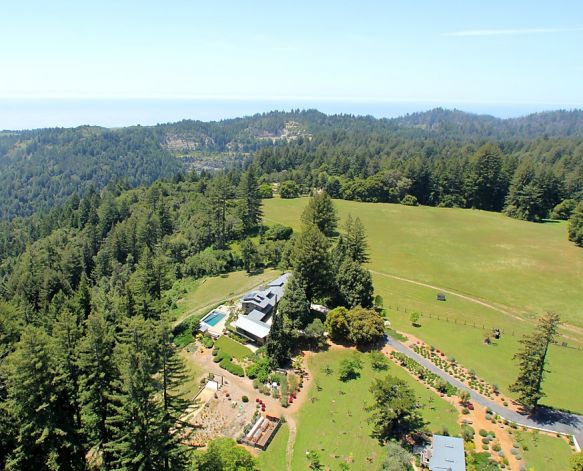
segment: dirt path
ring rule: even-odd
[[[288,424],[289,433],[286,451],[286,467],[287,471],[291,471],[292,469],[293,458],[295,441],[297,432],[297,428],[296,423],[293,417],[287,416],[286,420]]]
[[[449,289],[399,276],[385,273],[370,269],[369,271],[374,274],[388,278],[409,283],[449,294],[498,312],[508,316],[515,320],[522,322],[527,322],[527,320],[520,316],[513,313],[511,308],[507,307],[503,308],[498,305],[488,302],[476,297],[460,293]],[[560,328],[583,336],[583,328],[582,328],[569,324],[562,323]],[[579,341],[581,340],[566,336],[565,337],[575,341]]]
[[[500,446],[509,462],[509,469],[518,471],[521,464],[511,452],[513,448],[513,444],[516,440],[509,433],[509,427],[499,424],[494,424],[490,421],[486,420],[486,408],[478,404],[474,404],[475,409],[461,419],[460,424],[465,420],[475,429],[474,443],[476,452],[482,452],[482,438],[478,432],[482,429],[495,432],[495,440]],[[460,413],[461,416],[461,408],[456,404]],[[493,450],[489,450],[494,456]]]
[[[509,316],[520,321],[524,321],[524,319],[506,310],[475,297],[463,294],[434,285],[410,279],[373,270],[369,270],[371,273],[409,283],[428,288],[455,296],[460,298],[483,306]]]
[[[288,425],[289,432],[286,450],[286,470],[291,471],[293,462],[294,449],[297,432],[297,428],[296,415],[307,399],[309,389],[313,380],[313,376],[309,369],[308,360],[314,353],[309,351],[303,352],[303,369],[305,373],[303,380],[303,387],[297,395],[296,400],[286,408],[282,406],[279,400],[269,396],[260,395],[253,387],[251,381],[246,378],[240,378],[219,367],[218,364],[213,362],[213,358],[210,349],[198,348],[196,351],[189,353],[203,371],[216,373],[223,376],[226,381],[224,389],[229,390],[237,396],[232,398],[237,399],[244,394],[248,396],[253,403],[255,397],[261,397],[267,408],[266,412],[272,415],[280,416],[284,417]]]

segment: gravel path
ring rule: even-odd
[[[572,414],[541,408],[536,415],[527,416],[502,406],[490,400],[470,389],[460,381],[445,372],[426,359],[409,348],[391,336],[387,336],[387,345],[409,357],[450,383],[452,385],[459,389],[464,389],[468,390],[473,400],[485,407],[489,407],[493,412],[510,421],[522,426],[553,432],[559,432],[573,435],[576,441],[576,448],[579,449],[580,445],[583,445],[583,416]]]

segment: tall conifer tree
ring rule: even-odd
[[[519,366],[519,374],[515,382],[510,386],[510,390],[518,394],[518,401],[526,407],[533,409],[537,407],[540,400],[544,395],[542,389],[542,385],[544,378],[546,361],[549,347],[552,342],[556,339],[560,319],[557,314],[549,312],[540,317],[536,328],[533,333],[526,335],[520,342],[522,346],[521,350],[513,357],[518,360]]]

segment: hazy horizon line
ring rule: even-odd
[[[555,101],[529,101],[519,100],[515,101],[443,98],[424,99],[420,98],[381,97],[361,96],[324,96],[302,95],[190,95],[95,95],[71,94],[65,95],[53,94],[29,95],[24,94],[20,95],[0,95],[0,100],[15,100],[38,101],[60,100],[67,101],[71,100],[86,101],[111,100],[130,101],[178,101],[182,100],[187,101],[249,102],[290,101],[307,101],[340,103],[344,102],[350,103],[409,104],[436,104],[444,106],[456,106],[457,104],[480,105],[533,106],[564,106],[574,108],[583,107],[583,103]]]

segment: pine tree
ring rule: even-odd
[[[262,216],[262,209],[261,211],[262,202],[259,190],[259,186],[254,167],[250,166],[247,172],[242,175],[239,187],[239,197],[241,201],[241,209],[242,217],[241,217],[245,231],[248,232],[252,231],[260,223]]]
[[[6,470],[40,469],[79,470],[85,469],[85,455],[76,425],[75,405],[71,403],[66,376],[58,363],[53,340],[41,329],[29,325],[24,330],[15,351],[8,358],[5,366],[8,397],[7,408],[16,425],[16,447],[7,459]]]
[[[160,364],[159,375],[161,384],[163,411],[164,415],[161,426],[163,433],[163,437],[160,449],[161,456],[164,462],[164,470],[180,469],[186,465],[184,452],[178,441],[178,435],[171,432],[171,428],[176,422],[182,412],[186,407],[186,403],[177,393],[178,388],[183,384],[186,378],[186,371],[182,360],[173,341],[171,325],[167,319],[162,319],[159,324],[157,332],[158,342],[158,356]]]
[[[311,302],[315,297],[322,296],[326,296],[330,291],[330,281],[333,277],[330,262],[330,257],[328,252],[329,244],[328,240],[315,225],[311,224],[306,227],[302,233],[298,235],[295,241],[291,256],[291,264],[295,274],[301,279],[304,284],[307,298]]]
[[[494,144],[489,143],[480,147],[474,156],[473,167],[472,171],[469,177],[471,181],[470,203],[476,208],[493,211],[497,211],[501,210],[504,202],[504,197],[507,187],[507,179],[502,167],[502,153],[499,147]]]
[[[84,272],[81,276],[79,285],[77,290],[76,299],[76,303],[79,309],[83,316],[83,319],[87,319],[91,311],[91,289],[89,281]]]
[[[243,265],[247,273],[252,273],[259,265],[261,261],[261,258],[258,250],[254,243],[249,239],[246,239],[241,242],[240,246],[241,250],[241,254],[243,261]]]
[[[315,193],[310,200],[301,217],[302,221],[305,225],[316,225],[320,231],[327,236],[333,236],[336,230],[338,221],[338,215],[331,198],[323,189],[322,191]]]
[[[278,308],[272,318],[272,323],[269,336],[266,343],[266,355],[273,360],[276,365],[283,366],[289,361],[291,354],[291,347],[292,341],[291,334],[284,326],[284,317]]]
[[[518,401],[524,406],[532,409],[536,408],[540,400],[544,395],[542,388],[542,384],[544,379],[546,360],[549,346],[556,339],[560,319],[557,314],[549,312],[540,317],[535,331],[521,339],[522,348],[514,357],[519,362],[519,375],[515,382],[510,386],[510,390],[518,394]]]
[[[211,235],[213,236],[214,242],[218,248],[224,248],[228,239],[227,220],[227,209],[228,201],[232,196],[232,188],[230,182],[223,174],[213,179],[210,184],[207,193]]]
[[[542,187],[539,183],[534,166],[528,162],[517,169],[512,180],[506,200],[506,206],[505,211],[508,216],[518,219],[533,221],[539,221],[546,217],[546,210],[544,204],[544,192]]]
[[[310,321],[310,303],[307,298],[303,281],[296,275],[291,277],[286,286],[285,292],[278,306],[278,310],[283,319],[284,327],[288,331],[292,329],[303,329]]]
[[[80,344],[79,366],[81,375],[80,380],[80,402],[82,406],[82,419],[83,429],[89,441],[90,446],[97,451],[102,469],[111,469],[111,456],[108,448],[111,437],[110,429],[107,424],[112,414],[112,399],[114,392],[114,384],[118,376],[113,356],[115,343],[113,328],[107,321],[102,312],[94,312],[88,317],[86,323],[86,333]]]
[[[14,351],[15,346],[18,341],[22,327],[21,316],[21,312],[7,303],[0,301],[0,365],[4,365],[6,361],[7,356]],[[6,372],[5,368],[0,368],[0,469],[4,469],[6,459],[9,453],[14,449],[16,438],[15,434],[16,428],[16,423],[14,419],[8,412],[6,381]]]
[[[346,235],[345,242],[347,255],[354,261],[360,264],[365,263],[369,261],[368,248],[368,244],[364,227],[359,217],[353,220],[352,219],[351,215],[349,215],[345,224]]]
[[[373,398],[373,403],[365,409],[372,414],[369,420],[373,425],[373,436],[381,442],[385,442],[392,438],[403,439],[406,435],[419,429],[423,424],[419,411],[418,402],[414,392],[405,381],[390,375],[382,379],[375,379],[370,388]]]
[[[82,333],[79,323],[78,317],[68,309],[64,309],[59,313],[53,326],[52,336],[54,340],[55,348],[55,357],[62,373],[62,379],[69,400],[67,402],[72,408],[71,412],[75,417],[75,426],[80,432],[81,428],[81,413],[79,405],[79,378],[78,355],[78,347],[81,339]]]
[[[374,291],[372,280],[370,272],[362,267],[356,262],[349,259],[344,261],[338,270],[336,277],[336,282],[340,298],[340,304],[351,308],[359,305],[367,308],[372,307]]]
[[[163,292],[170,287],[170,278],[166,261],[162,255],[158,253],[154,254],[146,247],[131,278],[132,291],[134,296],[136,312],[148,318],[159,318],[161,311],[161,307],[160,302]]]
[[[119,391],[114,397],[114,414],[108,422],[113,439],[109,447],[116,468],[149,471],[168,469],[166,465],[179,445],[168,437],[170,428],[174,425],[174,420],[169,418],[165,411],[159,383],[160,365],[158,340],[154,321],[145,319],[140,315],[127,320],[115,352],[115,360],[120,372]],[[180,469],[177,465],[174,469]]]

